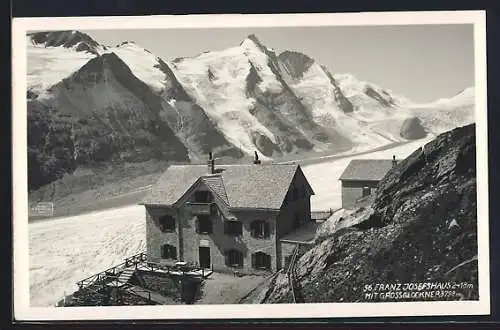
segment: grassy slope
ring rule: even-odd
[[[145,191],[139,191],[135,193],[131,193],[143,187],[153,184],[158,177],[168,166],[168,162],[150,161],[146,162],[117,166],[82,169],[75,171],[72,175],[67,174],[63,178],[30,193],[29,198],[30,207],[38,202],[54,202],[54,217],[72,215],[137,203],[145,193]],[[30,216],[30,220],[36,220],[36,216]]]

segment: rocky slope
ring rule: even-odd
[[[302,255],[296,264],[297,276],[305,302],[343,302],[425,300],[403,295],[403,291],[392,289],[394,296],[383,296],[367,298],[367,285],[386,284],[425,283],[448,283],[440,289],[444,294],[432,297],[427,296],[426,300],[478,300],[477,228],[476,201],[475,125],[471,124],[442,134],[391,169],[381,182],[371,203],[367,206],[345,216],[341,221],[350,225],[336,226],[334,232],[319,238],[317,244]],[[290,302],[290,292],[284,274],[280,276],[260,294],[257,303]],[[450,283],[461,284],[454,288]]]
[[[468,123],[473,117],[473,97],[444,100],[412,110],[413,105],[404,98],[370,83],[363,82],[349,74],[333,74],[309,56],[289,50],[278,53],[262,44],[255,35],[250,35],[238,45],[224,50],[206,52],[197,56],[170,61],[162,59],[130,40],[115,46],[104,46],[80,31],[33,32],[27,36],[28,53],[28,105],[30,188],[37,188],[83,166],[99,163],[124,163],[155,159],[171,161],[202,161],[210,150],[220,157],[240,159],[258,150],[264,160],[306,152],[337,152],[360,146],[377,147],[393,142],[400,142],[438,133],[452,125]],[[446,113],[442,121],[440,112]]]

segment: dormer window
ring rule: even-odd
[[[175,218],[169,215],[164,215],[159,218],[159,225],[162,232],[173,232],[175,231],[176,223]]]
[[[194,202],[197,203],[210,203],[213,201],[213,197],[210,191],[200,190],[201,191],[196,191],[194,194]]]

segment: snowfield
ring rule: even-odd
[[[126,257],[145,251],[145,212],[143,207],[134,205],[128,207],[33,223],[29,225],[29,254],[30,302],[31,306],[52,306],[66,294],[72,293],[77,289],[76,282],[122,262]]]
[[[63,79],[69,76],[80,68],[90,60],[96,56],[83,52],[77,52],[70,48],[56,47],[52,47],[46,48],[33,45],[27,39],[27,65],[28,69],[27,76],[27,84],[32,91],[39,93],[41,97],[44,97],[48,88],[58,83]]]
[[[145,211],[143,206],[133,206],[44,221],[29,224],[30,283],[30,297],[32,306],[52,306],[66,294],[76,291],[76,282],[122,262],[124,258],[145,251]],[[311,201],[313,210],[335,209],[340,207],[340,183],[337,179],[352,158],[391,158],[394,153],[397,158],[404,158],[431,139],[427,138],[390,149],[356,156],[351,156],[324,163],[304,166],[304,171],[316,194]]]

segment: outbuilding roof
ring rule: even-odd
[[[380,181],[390,169],[393,165],[393,160],[389,159],[353,159],[348,165],[344,171],[341,175],[339,179],[342,180],[353,180]]]
[[[245,209],[249,208],[260,209],[280,209],[293,179],[297,172],[303,175],[299,165],[295,164],[247,164],[243,165],[220,165],[216,166],[218,173],[210,174],[206,165],[171,165],[161,176],[150,192],[141,203],[147,205],[164,205],[169,206],[174,204],[196,183],[201,180],[233,209]],[[308,187],[313,195],[314,193],[308,183]]]

